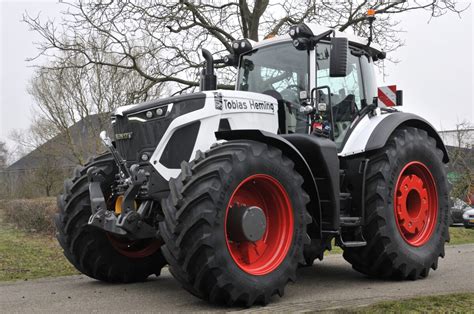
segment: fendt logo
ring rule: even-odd
[[[132,138],[133,132],[129,132],[125,133],[119,133],[115,134],[115,139],[118,140],[127,140]]]

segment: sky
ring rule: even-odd
[[[387,63],[387,72],[389,76],[383,85],[396,84],[404,93],[404,104],[402,110],[420,115],[431,123],[439,130],[447,130],[455,128],[456,124],[460,123],[466,120],[474,124],[474,109],[473,54],[473,20],[472,4],[470,9],[463,14],[461,19],[456,15],[452,14],[433,19],[427,24],[428,18],[426,13],[418,12],[410,12],[401,19],[406,33],[401,36],[405,41],[406,46],[391,54],[400,61],[397,65]]]
[[[405,31],[401,36],[406,45],[391,55],[401,61],[397,64],[386,63],[386,78],[379,77],[379,86],[395,84],[404,91],[404,105],[402,110],[415,113],[425,118],[439,130],[453,129],[456,124],[466,120],[474,123],[473,83],[473,24],[472,7],[460,16],[451,14],[431,20],[428,24],[429,16],[426,12],[413,11],[399,16]],[[26,10],[31,14],[41,13],[42,17],[59,18],[61,8],[65,7],[55,1],[22,1],[0,0],[0,140],[5,141],[11,147],[14,143],[10,137],[12,130],[24,130],[28,128],[33,114],[34,104],[26,89],[33,72],[32,64],[26,61],[27,58],[35,56],[37,51],[34,44],[41,39],[34,33],[29,31],[27,25],[21,22],[22,15]]]

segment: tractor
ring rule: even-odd
[[[205,66],[201,72],[200,91],[118,108],[112,116],[113,135],[99,134],[108,151],[75,168],[73,178],[65,181],[63,194],[58,197],[57,236],[67,258],[80,272],[101,281],[124,283],[142,281],[153,275],[159,275],[164,265],[188,292],[212,303],[249,306],[268,303],[274,295],[283,296],[286,283],[295,281],[298,267],[310,266],[335,244],[343,249],[343,258],[357,271],[371,277],[414,280],[427,277],[430,269],[435,270],[449,238],[448,222],[449,188],[445,170],[449,158],[442,140],[433,126],[417,115],[401,112],[398,106],[387,106],[379,93],[374,72],[374,62],[385,57],[385,53],[368,39],[361,38],[310,24],[300,24],[290,28],[289,34],[254,42],[247,39],[233,41],[233,53],[217,60],[203,48]],[[235,90],[218,90],[213,65],[222,63],[237,68]],[[395,105],[402,105],[402,93],[391,90],[395,93],[388,97]]]

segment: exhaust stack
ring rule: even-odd
[[[200,90],[202,91],[211,90],[215,90],[217,87],[217,79],[215,74],[214,73],[214,62],[213,58],[211,54],[208,50],[204,49],[202,49],[202,54],[205,60],[206,60],[206,64],[205,68],[201,71],[200,84]]]

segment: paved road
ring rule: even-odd
[[[474,292],[474,273],[471,268],[474,263],[474,245],[461,245],[447,248],[446,258],[441,260],[438,271],[432,272],[427,279],[415,281],[387,281],[370,279],[356,272],[338,255],[327,256],[323,262],[317,262],[313,267],[300,269],[298,282],[288,286],[283,299],[276,297],[263,311],[299,311],[318,310],[365,305],[379,301],[411,297],[420,295],[443,294],[454,292]],[[131,311],[135,312],[168,311],[255,311],[262,310],[261,306],[248,309],[218,307],[209,305],[182,290],[166,269],[165,269],[162,276],[142,284],[118,285],[105,284],[82,276],[76,276],[0,284],[0,313],[7,312],[120,312]]]

